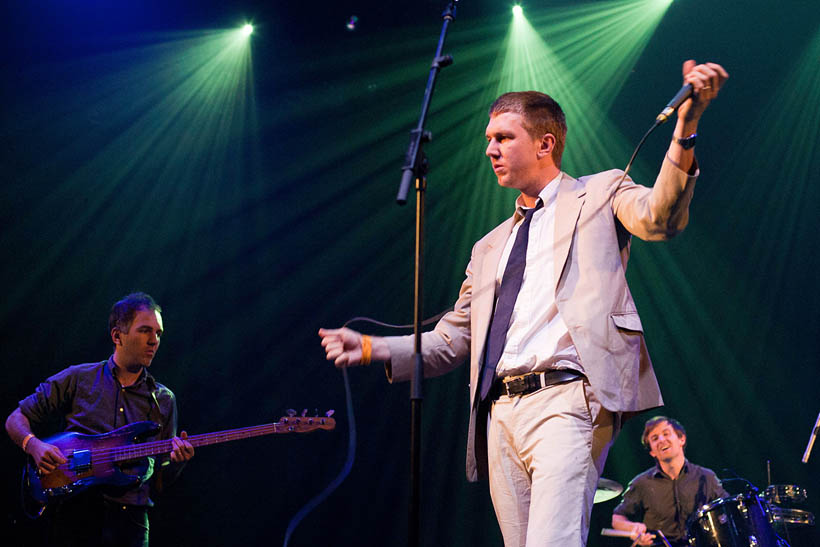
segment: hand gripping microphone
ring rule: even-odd
[[[685,84],[670,101],[660,114],[656,118],[657,125],[659,125],[667,121],[670,115],[686,100],[693,94],[693,86],[690,84]]]

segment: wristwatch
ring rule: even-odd
[[[676,142],[680,145],[687,151],[695,146],[696,142],[697,133],[694,133],[684,138],[674,138],[674,142]]]

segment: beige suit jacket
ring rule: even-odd
[[[663,403],[644,339],[643,328],[627,284],[625,274],[630,248],[630,234],[645,240],[665,240],[680,232],[688,223],[688,211],[697,175],[689,176],[665,158],[654,187],[650,188],[636,184],[629,178],[619,184],[623,171],[613,170],[575,179],[565,174],[560,179],[556,206],[554,256],[556,286],[543,288],[554,291],[558,310],[567,326],[592,390],[604,407],[613,412],[632,413],[659,406]],[[477,389],[484,346],[494,304],[496,273],[504,247],[518,218],[516,214],[475,243],[462,287],[453,311],[444,316],[432,331],[423,334],[422,345],[425,377],[437,376],[452,370],[470,358],[470,417],[467,452],[467,474],[469,481],[478,479],[477,457],[486,460],[486,454],[476,449]],[[386,368],[390,382],[410,380],[413,368],[413,335],[387,338],[392,357]]]

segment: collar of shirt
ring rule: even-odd
[[[539,197],[544,205],[543,209],[545,210],[553,204],[557,196],[559,182],[563,175],[563,172],[559,172],[559,174],[544,187],[539,194]],[[521,195],[519,195],[515,202],[516,208],[515,215],[517,224],[523,218],[527,210],[532,209],[525,206]],[[537,211],[536,215],[543,214]]]
[[[662,469],[659,463],[656,462],[655,469],[653,476],[657,478],[664,478],[672,480]],[[678,476],[679,477],[688,473],[688,466],[689,462],[685,458],[684,463]]]
[[[129,386],[121,386],[124,387],[131,387],[136,386],[144,382],[146,382],[149,388],[153,389],[155,382],[153,378],[144,366],[137,380]],[[119,384],[118,373],[118,367],[115,363],[113,353],[109,358],[106,365],[109,371]]]

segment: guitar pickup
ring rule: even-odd
[[[91,458],[91,450],[85,449],[87,450],[75,450],[72,455],[71,461],[68,468],[75,472],[80,472],[88,470],[92,467]]]

